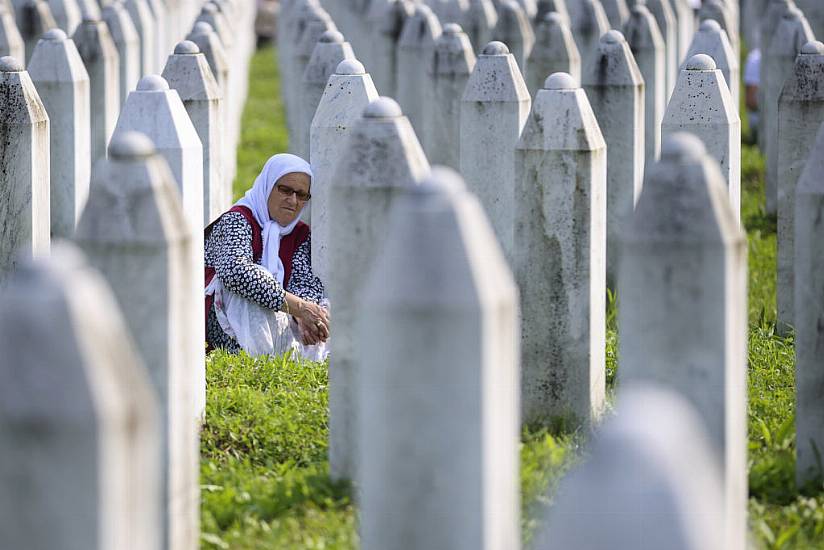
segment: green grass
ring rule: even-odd
[[[207,419],[201,441],[202,516],[203,548],[351,549],[357,546],[356,517],[349,485],[332,483],[328,477],[326,365],[281,358],[265,360],[214,352],[207,361],[208,402]],[[799,492],[794,485],[794,354],[792,337],[784,338],[775,335],[775,219],[765,214],[763,207],[763,159],[756,149],[745,145],[742,158],[742,219],[749,235],[749,470],[751,531],[757,547],[772,550],[824,548],[824,492],[820,486]],[[253,181],[263,163],[273,153],[286,150],[287,141],[273,49],[260,50],[253,59],[249,100],[245,108],[235,195],[241,194]],[[527,544],[550,503],[552,492],[565,472],[580,459],[584,442],[583,434],[524,428],[521,447],[522,530]],[[614,388],[617,359],[617,334],[615,328],[615,300],[611,295],[608,319],[607,352],[607,379],[610,393]]]

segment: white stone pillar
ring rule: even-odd
[[[705,54],[698,54],[688,60],[680,74],[677,85],[668,105],[662,126],[662,139],[679,132],[689,132],[702,140],[708,154],[718,162],[726,183],[731,207],[736,219],[740,219],[741,191],[741,134],[738,107],[733,101],[723,75],[717,68],[712,58]]]
[[[543,21],[544,21],[549,13],[555,12],[560,15],[567,26],[571,25],[571,19],[567,9],[565,0],[538,0],[537,5],[537,12],[532,24],[536,27]]]
[[[427,67],[428,87],[424,92],[426,94],[424,131],[426,136],[424,143],[430,161],[451,167],[456,170],[460,169],[460,102],[476,60],[467,36],[457,24],[449,23],[444,28],[444,32],[437,41]]]
[[[736,55],[740,52],[740,44],[738,22],[732,11],[731,5],[722,0],[704,0],[699,13],[699,18],[702,22],[708,20],[713,20],[717,22],[726,33]]]
[[[81,550],[159,550],[160,514],[158,504],[160,472],[158,403],[152,391],[147,370],[135,352],[132,340],[108,285],[73,246],[64,243],[56,247],[51,257],[20,266],[0,299],[0,342],[6,351],[0,365],[3,382],[0,392],[0,443],[3,449],[0,471],[0,530],[3,534],[3,544],[9,548]]]
[[[607,18],[611,29],[621,29],[629,17],[629,9],[626,0],[601,0],[602,7]]]
[[[645,159],[644,134],[644,80],[624,36],[619,31],[611,30],[602,37],[597,55],[583,81],[583,85],[607,146],[607,284],[614,289],[618,265],[618,238],[625,225],[630,221],[635,204],[641,191]]]
[[[821,483],[821,451],[824,447],[824,402],[821,390],[824,384],[824,373],[821,368],[821,352],[824,340],[821,328],[824,324],[824,216],[824,181],[821,176],[824,172],[824,130],[820,130],[810,151],[809,159],[796,187],[794,257],[794,312],[796,363],[795,367],[796,399],[796,444],[797,454],[796,477],[799,486],[811,482]]]
[[[364,550],[448,549],[453,550],[517,550],[520,546],[519,505],[519,398],[517,289],[479,201],[467,191],[457,173],[438,169],[417,189],[399,199],[392,213],[382,254],[376,258],[365,285],[359,343],[362,374],[359,381],[361,490],[360,541]],[[426,281],[442,281],[432,286]],[[409,350],[399,357],[398,350]]]
[[[645,5],[654,18],[661,36],[664,49],[664,63],[666,83],[665,88],[665,98],[668,102],[675,85],[679,73],[678,42],[675,17],[669,0],[636,0],[636,5]]]
[[[0,62],[0,136],[0,188],[0,217],[5,225],[0,236],[0,285],[15,268],[19,259],[26,256],[38,256],[47,254],[50,247],[49,120],[46,111],[28,74],[20,61],[10,57],[1,57]]]
[[[806,43],[815,40],[808,23],[801,12],[796,8],[790,8],[783,16],[774,33],[766,52],[762,51],[762,65],[767,70],[760,84],[764,89],[764,101],[760,105],[760,119],[763,123],[763,128],[765,143],[766,167],[765,182],[766,208],[768,213],[777,213],[778,181],[778,105],[781,92],[785,82],[792,73],[796,57]]]
[[[726,534],[722,549],[746,549],[747,468],[747,344],[747,242],[729,202],[724,180],[716,161],[708,155],[701,139],[686,133],[678,133],[666,139],[660,162],[648,167],[632,224],[623,235],[619,285],[620,364],[619,381],[621,385],[640,380],[656,382],[673,389],[688,399],[697,408],[710,435],[713,451],[724,473],[724,514]]]
[[[619,390],[615,415],[606,420],[594,439],[585,460],[562,480],[545,524],[536,536],[534,550],[566,550],[577,548],[623,550],[648,550],[670,548],[685,550],[724,550],[722,476],[705,429],[695,408],[677,393],[652,384],[633,384]]]
[[[335,169],[355,124],[368,104],[378,98],[378,94],[370,76],[358,60],[346,60],[341,62],[331,76],[320,100],[311,124],[309,154],[313,174],[311,208],[312,232],[312,267],[315,274],[326,284],[333,275],[329,260],[329,247],[332,229],[330,225],[330,189],[336,176]]]
[[[778,106],[778,183],[777,264],[777,298],[779,329],[784,331],[790,326],[795,326],[793,285],[794,281],[794,249],[796,183],[807,164],[816,164],[811,154],[816,154],[812,149],[817,134],[824,121],[824,45],[820,42],[810,42],[803,47],[801,53],[796,59],[793,71],[785,82]]]
[[[690,0],[671,0],[671,5],[676,25],[676,29],[678,42],[678,56],[677,58],[680,63],[689,57],[688,52],[693,36],[696,31],[696,15]]]
[[[52,238],[68,239],[72,237],[88,196],[91,172],[90,151],[90,100],[89,77],[74,43],[61,29],[53,29],[44,35],[33,53],[28,71],[46,110],[50,123],[50,210]]]
[[[489,217],[491,224],[508,264],[512,265],[514,250],[515,203],[520,199],[515,192],[515,148],[530,112],[531,100],[523,78],[513,56],[502,42],[491,42],[483,50],[468,81],[461,103],[460,126],[460,168],[469,190],[476,194]]]
[[[476,51],[480,51],[483,46],[492,40],[492,34],[497,24],[498,18],[497,11],[492,0],[469,0],[468,9],[463,13],[463,17],[461,23],[462,27],[467,34],[473,47]]]
[[[82,19],[82,15],[79,3],[75,0],[49,0],[48,3],[57,27],[61,29],[68,35],[73,34]]]
[[[108,27],[113,42],[117,50],[119,59],[119,106],[124,103],[130,91],[134,89],[141,75],[140,66],[140,38],[128,12],[124,8],[122,3],[114,2],[102,8],[102,18]]]
[[[336,169],[336,177],[331,180],[329,190],[330,220],[329,262],[336,267],[326,284],[334,310],[335,338],[331,341],[332,349],[329,376],[329,449],[330,473],[333,478],[354,480],[358,474],[356,436],[359,401],[357,390],[361,375],[360,352],[356,343],[356,323],[364,317],[362,311],[365,274],[370,272],[375,258],[385,243],[391,208],[398,196],[415,187],[429,173],[429,165],[412,128],[397,104],[389,98],[381,97],[370,104],[355,125]]]
[[[717,21],[713,19],[707,19],[702,22],[691,43],[688,52],[681,65],[681,71],[689,59],[698,54],[707,54],[715,61],[716,66],[722,73],[732,95],[733,103],[737,108],[739,104],[740,73],[738,57],[735,53],[725,32]]]
[[[345,60],[355,60],[355,56],[349,43],[345,41],[343,35],[337,31],[326,31],[320,38],[302,76],[300,98],[300,116],[299,133],[295,137],[301,141],[300,150],[306,152],[306,157],[311,160],[310,151],[310,131],[316,110],[327,86],[330,77],[341,62]]]
[[[397,100],[421,139],[425,140],[424,133],[425,99],[429,83],[427,73],[427,60],[432,57],[437,39],[441,36],[442,29],[438,19],[429,7],[423,4],[416,4],[412,15],[407,18],[398,43],[397,82]]]
[[[155,73],[155,57],[154,53],[156,45],[156,39],[155,34],[157,30],[152,13],[146,1],[147,0],[125,0],[124,5],[131,18],[140,41],[140,76]]]
[[[643,4],[636,4],[631,10],[630,18],[624,27],[623,32],[638,65],[645,82],[645,136],[646,162],[650,163],[658,159],[661,143],[661,125],[666,105],[665,51],[663,40],[654,18]]]
[[[203,149],[203,223],[207,226],[230,207],[232,197],[225,184],[223,172],[224,141],[223,112],[225,105],[222,100],[221,91],[204,56],[192,41],[183,41],[178,44],[173,54],[168,59],[162,75],[172,89],[177,92],[196,131]]]
[[[596,55],[600,37],[610,29],[609,22],[599,0],[577,0],[577,2],[569,4],[571,21],[570,26],[580,54],[583,72],[587,71],[590,64]]]
[[[110,34],[106,23],[98,19],[84,19],[74,34],[73,39],[89,76],[90,82],[91,122],[91,162],[93,166],[98,159],[105,158],[108,143],[113,132],[120,108],[119,96],[120,92],[119,79],[119,55]]]
[[[370,55],[370,73],[373,77],[376,88],[384,95],[395,98],[397,91],[397,58],[398,42],[406,19],[412,15],[412,4],[406,0],[373,0],[370,5],[366,20],[369,30]]]
[[[162,460],[161,490],[158,499],[162,520],[160,532],[163,548],[196,549],[198,544],[199,491],[198,424],[192,413],[198,388],[193,382],[198,365],[202,365],[203,298],[202,287],[192,292],[203,266],[194,264],[192,250],[195,240],[202,240],[200,232],[195,233],[184,213],[174,177],[166,162],[145,135],[124,130],[113,137],[108,159],[96,166],[89,201],[78,227],[76,240],[112,288],[136,343],[137,350],[148,369],[161,412],[161,434],[159,438]]]
[[[18,3],[16,9],[16,15],[17,27],[24,42],[26,61],[27,64],[35,47],[41,36],[50,29],[57,27],[49,6],[45,0],[27,0],[24,2]]]
[[[25,46],[14,19],[14,12],[1,3],[0,6],[0,57],[9,56],[22,62],[25,58]]]
[[[530,95],[534,96],[542,87],[544,82],[548,76],[557,72],[565,72],[571,75],[579,83],[581,79],[581,58],[572,33],[563,15],[557,12],[549,12],[537,25],[535,34],[536,40],[526,65],[525,77]]]
[[[526,62],[534,46],[535,38],[529,19],[521,6],[514,0],[501,0],[498,9],[498,20],[495,28],[492,33],[493,40],[502,42],[507,45],[522,71],[526,68]]]
[[[577,425],[586,425],[599,416],[604,406],[605,374],[606,165],[607,159],[606,145],[585,93],[568,73],[556,73],[548,78],[533,100],[532,111],[517,146],[516,159],[515,261],[516,275],[521,294],[522,328],[522,365],[523,421],[545,423],[561,418]]]
[[[154,32],[155,42],[153,51],[154,59],[153,66],[158,70],[162,67],[169,50],[165,47],[168,42],[167,35],[172,32],[171,25],[171,10],[168,10],[163,0],[147,0],[147,5],[152,15],[155,26]]]
[[[208,23],[216,33],[225,51],[231,57],[231,53],[235,40],[232,34],[232,31],[222,17],[216,5],[209,3],[205,3],[202,8],[199,15],[194,23],[203,22]]]
[[[78,4],[80,8],[81,16],[81,24],[83,19],[87,18],[94,19],[99,19],[101,15],[99,5],[96,0],[78,0]]]

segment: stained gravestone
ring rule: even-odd
[[[226,185],[223,173],[224,142],[225,134],[223,125],[225,105],[222,100],[221,90],[204,56],[193,42],[183,41],[177,45],[173,54],[168,59],[162,75],[172,89],[177,92],[197,133],[203,148],[203,200],[204,224],[208,224],[229,208],[232,199],[231,188]]]
[[[329,261],[329,245],[332,230],[329,223],[331,205],[329,200],[330,188],[335,177],[335,169],[355,124],[368,104],[379,97],[370,76],[357,60],[346,60],[341,62],[331,76],[320,100],[311,125],[310,138],[310,159],[313,173],[311,209],[312,229],[312,269],[322,281],[328,281],[334,276]]]
[[[645,82],[645,139],[646,161],[651,162],[657,159],[660,150],[661,138],[661,125],[666,105],[665,47],[655,19],[644,5],[638,4],[632,8],[630,17],[623,29],[624,34]]]
[[[211,3],[205,3],[202,8],[195,22],[204,22],[209,24],[215,31],[222,45],[227,52],[231,52],[233,46],[235,41],[232,32],[227,23],[219,12],[217,6]]]
[[[0,57],[9,56],[21,61],[25,59],[25,48],[23,40],[16,25],[13,11],[8,8],[4,5],[0,3]]]
[[[80,9],[81,21],[85,18],[99,19],[101,15],[99,5],[96,0],[78,0],[78,4]]]
[[[425,139],[423,135],[425,109],[424,105],[427,85],[427,60],[432,57],[436,43],[442,32],[438,19],[428,6],[416,3],[412,15],[406,19],[398,44],[397,79],[397,99],[404,112],[418,133]]]
[[[824,338],[822,331],[824,324],[824,254],[821,247],[824,242],[824,181],[821,176],[824,172],[824,130],[820,130],[810,151],[809,160],[797,183],[795,202],[794,279],[795,351],[796,355],[795,378],[797,399],[796,426],[796,441],[797,455],[796,478],[799,485],[814,483],[820,486],[822,479],[821,451],[824,447],[824,412],[821,389],[824,385],[824,375],[821,368],[821,361]]]
[[[0,155],[0,221],[0,283],[15,269],[19,258],[32,255],[39,256],[48,253],[50,244],[49,121],[46,111],[28,74],[20,61],[7,56],[0,59]]]
[[[734,105],[739,106],[740,69],[738,59],[728,39],[727,34],[715,19],[707,19],[702,22],[691,43],[687,54],[681,66],[682,71],[687,60],[698,54],[707,54],[715,61],[717,67],[722,73],[731,93]]]
[[[527,61],[525,76],[530,95],[534,96],[542,87],[546,77],[557,72],[565,72],[571,75],[576,81],[580,81],[581,75],[581,59],[571,31],[563,15],[556,12],[550,12],[538,24],[535,31],[536,41],[531,53]]]
[[[698,54],[688,60],[680,74],[676,87],[668,105],[662,126],[662,134],[664,139],[673,134],[686,131],[700,138],[703,142],[708,154],[718,162],[728,188],[730,204],[737,220],[740,216],[741,192],[741,134],[738,107],[734,102],[722,74],[717,68],[712,58],[705,54]]]
[[[693,36],[696,31],[696,15],[693,7],[692,0],[671,0],[671,5],[676,25],[678,44],[678,58],[679,63],[688,57],[688,52]]]
[[[546,422],[562,417],[576,424],[585,424],[599,416],[604,405],[605,373],[606,161],[606,145],[585,93],[568,73],[556,73],[548,78],[533,100],[532,110],[516,149],[515,218],[515,271],[521,294],[522,328],[522,406],[524,422]]]
[[[671,5],[670,0],[635,0],[636,5],[645,5],[655,19],[657,26],[662,38],[664,49],[664,57],[665,61],[664,65],[666,78],[665,95],[665,99],[668,100],[674,88],[678,75],[679,60],[678,57],[678,42],[675,17]]]
[[[90,88],[89,77],[73,41],[61,29],[53,29],[45,34],[35,49],[29,67],[29,73],[49,117],[50,125],[50,210],[52,238],[70,238],[74,233],[77,222],[88,197],[91,172],[90,153]]]
[[[376,258],[363,295],[363,313],[358,336],[362,374],[359,381],[361,489],[362,493],[360,530],[363,549],[448,548],[458,550],[514,550],[520,547],[518,460],[519,443],[517,289],[479,201],[467,191],[458,175],[449,170],[437,170],[417,189],[400,198],[392,212],[382,253]]]
[[[125,0],[124,5],[131,18],[140,41],[140,75],[151,74],[155,72],[156,54],[155,56],[156,39],[155,35],[157,31],[151,10],[150,10],[146,0]]]
[[[374,0],[369,5],[366,21],[369,31],[370,55],[370,73],[374,78],[376,88],[386,96],[395,97],[397,92],[397,60],[398,42],[406,19],[412,15],[413,5],[406,0]]]
[[[566,5],[566,0],[538,0],[537,5],[537,10],[536,15],[533,21],[533,26],[537,27],[541,22],[545,20],[548,14],[554,12],[558,13],[566,24],[568,26],[570,25],[571,21]]]
[[[310,148],[310,129],[317,108],[331,75],[339,64],[346,59],[354,60],[355,56],[349,43],[345,41],[343,35],[337,31],[327,31],[320,38],[302,76],[300,99],[301,103],[301,112],[299,132],[296,138],[303,141],[300,148],[309,154]]]
[[[796,183],[806,165],[814,162],[810,155],[819,129],[824,121],[824,43],[812,42],[805,45],[796,59],[794,69],[786,81],[780,97],[778,111],[778,183],[777,266],[777,298],[779,329],[784,330],[795,324],[793,286],[794,278],[794,252],[793,248],[795,228],[795,191]]]
[[[92,166],[98,160],[105,157],[108,143],[114,129],[120,106],[119,99],[120,90],[119,79],[119,57],[106,23],[98,19],[84,19],[74,34],[73,39],[89,76],[90,82],[91,120],[91,158]]]
[[[522,7],[514,0],[503,0],[500,4],[498,10],[498,21],[492,34],[493,40],[502,42],[507,45],[522,71],[526,66],[526,62],[534,45],[535,37],[528,18]]]
[[[476,60],[467,36],[457,24],[451,23],[444,26],[444,31],[437,41],[427,68],[427,81],[424,129],[426,137],[424,143],[429,159],[434,163],[439,163],[456,169],[460,169],[460,102]]]
[[[477,196],[490,218],[491,223],[509,265],[511,265],[514,252],[514,221],[515,204],[519,199],[515,193],[515,147],[530,111],[531,99],[514,57],[502,42],[490,42],[478,58],[461,100],[460,131],[460,167],[468,188]]]
[[[122,3],[114,2],[102,8],[102,19],[106,24],[118,53],[119,63],[119,96],[118,104],[123,105],[130,91],[134,89],[141,75],[140,66],[140,38],[128,12],[124,8]]]
[[[579,0],[573,3],[567,3],[570,10],[571,27],[581,58],[584,73],[595,56],[598,48],[600,37],[610,29],[609,22],[599,0]]]
[[[644,80],[624,37],[619,31],[611,30],[602,37],[596,57],[584,79],[583,85],[607,146],[607,283],[614,289],[618,263],[618,237],[631,216],[642,186],[645,157],[644,138]]]
[[[461,23],[462,27],[467,34],[473,47],[478,48],[492,40],[492,35],[497,24],[498,17],[496,8],[492,0],[469,0],[468,9],[464,12]]]
[[[30,59],[37,42],[44,33],[57,26],[48,4],[45,0],[26,0],[15,4],[16,20],[18,29],[24,42],[26,62]]]
[[[182,548],[191,550],[197,547],[199,487],[198,476],[198,425],[192,413],[198,387],[195,381],[196,366],[204,359],[198,356],[198,346],[202,352],[204,339],[197,329],[203,325],[202,292],[192,293],[191,288],[202,265],[194,263],[192,251],[196,235],[185,216],[172,172],[145,135],[126,131],[114,134],[108,158],[95,167],[89,201],[78,227],[76,240],[111,286],[135,340],[137,351],[148,368],[152,385],[160,403],[161,433],[157,440],[161,447],[161,490],[156,502],[162,519],[160,533],[163,548]]]
[[[747,458],[746,398],[747,388],[746,353],[747,317],[746,292],[747,270],[746,240],[729,201],[724,178],[716,161],[708,155],[702,141],[694,135],[679,132],[666,139],[660,162],[647,167],[644,185],[632,223],[623,236],[619,278],[620,312],[620,384],[641,380],[659,383],[684,395],[700,413],[711,440],[714,456],[723,469],[724,478],[725,550],[746,548]]]
[[[3,380],[0,403],[0,440],[4,449],[0,467],[0,483],[5,489],[0,496],[0,530],[8,548],[84,550],[158,550],[160,520],[157,496],[159,492],[158,407],[145,367],[138,358],[116,302],[103,278],[88,266],[80,253],[68,244],[60,244],[49,258],[21,265],[0,299],[0,340],[7,351],[0,365]]]
[[[764,91],[764,102],[760,105],[764,131],[766,162],[765,184],[766,208],[769,213],[777,213],[778,181],[778,104],[782,88],[786,80],[792,73],[796,57],[806,43],[813,41],[814,37],[808,23],[801,12],[795,8],[790,8],[783,16],[775,31],[767,49],[763,54],[762,65],[766,71],[761,80]]]
[[[82,19],[82,15],[80,6],[77,0],[48,0],[50,10],[57,26],[69,35],[73,34]]]
[[[411,126],[396,103],[389,98],[381,97],[370,104],[356,123],[344,149],[329,188],[329,223],[332,228],[329,241],[329,264],[336,267],[327,284],[330,300],[335,306],[335,338],[331,340],[332,349],[329,376],[329,449],[330,473],[333,478],[355,479],[358,472],[356,440],[358,396],[357,389],[361,374],[360,351],[356,343],[355,323],[362,318],[362,300],[365,277],[385,242],[390,210],[397,197],[417,185],[429,173],[429,164]]]
[[[720,469],[697,411],[681,395],[656,385],[636,384],[619,391],[615,415],[607,420],[593,441],[587,458],[562,480],[546,523],[536,536],[534,550],[563,550],[575,548],[625,550],[656,550],[666,548],[685,550],[723,550],[723,495]]]
[[[607,17],[609,24],[612,29],[620,29],[629,17],[629,9],[626,0],[601,0],[602,6]]]

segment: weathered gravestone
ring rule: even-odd
[[[373,0],[369,5],[366,21],[369,31],[369,52],[368,56],[370,72],[373,76],[376,88],[385,96],[395,97],[397,92],[397,67],[398,43],[405,22],[413,13],[413,4],[406,0]]]
[[[102,18],[108,27],[113,42],[118,52],[119,64],[119,94],[118,104],[123,105],[130,91],[134,89],[141,75],[140,68],[140,38],[129,14],[120,2],[113,2],[102,9]]]
[[[451,549],[456,550],[517,550],[520,546],[518,460],[519,440],[517,290],[479,201],[466,190],[459,176],[450,170],[436,170],[420,187],[398,199],[392,213],[382,253],[376,258],[363,295],[364,303],[359,332],[360,394],[361,535],[363,550]]]
[[[645,158],[644,137],[644,80],[624,37],[619,31],[611,30],[602,37],[596,57],[584,77],[583,85],[607,146],[607,284],[614,289],[618,264],[618,238],[624,226],[631,218],[635,203],[641,191]]]
[[[794,307],[796,364],[795,369],[797,402],[796,423],[796,441],[797,455],[796,478],[799,485],[815,483],[820,487],[824,474],[821,455],[824,448],[824,409],[822,395],[824,384],[824,372],[820,366],[824,345],[824,265],[824,179],[824,130],[820,130],[810,151],[809,159],[796,187],[795,210],[794,271]]]
[[[409,122],[403,115],[397,103],[389,98],[381,97],[368,106],[351,133],[329,188],[329,224],[331,228],[329,243],[329,264],[336,267],[326,283],[330,299],[334,306],[335,338],[331,340],[332,350],[329,374],[329,449],[330,471],[333,478],[354,479],[358,471],[356,441],[358,394],[361,368],[355,330],[356,323],[362,316],[362,294],[365,278],[385,242],[391,208],[398,196],[416,186],[429,173],[429,164]]]
[[[147,5],[151,13],[155,25],[154,32],[155,39],[154,54],[155,58],[154,63],[154,67],[158,68],[162,67],[169,50],[167,48],[170,23],[169,19],[170,14],[162,0],[147,0]]]
[[[406,20],[398,42],[397,80],[397,100],[416,131],[423,137],[427,80],[427,60],[432,57],[436,43],[442,32],[438,19],[428,6],[416,3],[413,13]]]
[[[91,172],[90,153],[90,86],[89,77],[73,41],[61,29],[53,29],[45,34],[35,49],[29,67],[29,73],[48,115],[50,124],[50,199],[51,237],[67,239],[73,235],[88,196]]]
[[[106,23],[98,19],[84,19],[74,34],[73,39],[89,76],[90,83],[91,119],[91,161],[93,166],[98,159],[105,158],[108,143],[114,130],[120,107],[119,97],[120,91],[119,78],[119,57]]]
[[[469,0],[468,9],[464,12],[461,23],[462,27],[467,34],[471,43],[476,50],[487,43],[492,40],[492,35],[497,24],[498,18],[497,10],[492,0]]]
[[[645,153],[647,163],[655,161],[659,155],[661,140],[661,124],[666,106],[666,99],[668,95],[666,91],[665,58],[664,42],[654,18],[644,5],[639,4],[632,8],[630,17],[623,29],[624,34],[645,82]]]
[[[739,102],[740,74],[738,57],[732,47],[726,33],[716,20],[708,19],[701,22],[699,29],[695,34],[681,66],[682,71],[687,61],[697,54],[705,54],[710,56],[714,61],[717,67],[722,73],[732,95],[733,105],[738,106]]]
[[[38,41],[43,34],[57,25],[51,13],[48,3],[44,0],[24,0],[15,3],[15,7],[16,23],[21,36],[24,42],[25,52],[25,61],[28,62]]]
[[[743,550],[746,546],[747,465],[747,371],[746,238],[731,207],[723,174],[698,137],[678,132],[665,140],[660,162],[647,166],[644,185],[631,225],[623,235],[619,279],[620,365],[619,380],[622,385],[638,380],[657,382],[685,396],[699,410],[711,440],[714,456],[723,469],[725,535],[723,549]]]
[[[778,181],[778,104],[784,84],[793,71],[795,60],[804,45],[815,39],[805,17],[797,8],[791,7],[785,13],[775,30],[766,51],[762,51],[762,72],[761,85],[764,89],[763,103],[759,103],[765,143],[766,166],[765,181],[766,208],[768,213],[777,213]]]
[[[426,95],[424,129],[425,136],[424,145],[430,160],[460,170],[460,102],[476,61],[469,39],[457,24],[451,23],[445,26],[428,61],[427,73],[428,87],[423,91]]]
[[[48,3],[53,17],[58,28],[62,29],[68,35],[72,35],[82,20],[82,15],[80,6],[77,0],[49,0]]]
[[[157,31],[154,19],[146,0],[125,0],[123,5],[129,14],[139,38],[140,44],[139,59],[139,76],[156,73],[156,69],[155,65],[156,59],[155,51],[157,43],[156,36]]]
[[[571,22],[570,26],[580,54],[583,71],[586,72],[597,51],[600,37],[610,29],[609,22],[599,0],[579,0],[568,4]]]
[[[529,19],[521,6],[514,0],[503,0],[500,4],[498,10],[498,21],[492,34],[493,40],[506,44],[512,53],[520,69],[524,71],[526,64],[535,42],[535,37]]]
[[[729,192],[730,204],[737,220],[740,218],[741,190],[741,136],[738,106],[734,102],[721,72],[717,68],[712,58],[705,54],[698,54],[688,60],[680,74],[676,87],[668,105],[662,126],[663,139],[676,133],[686,131],[700,138],[703,142],[707,151],[719,164]]]
[[[664,49],[664,66],[666,82],[665,89],[665,99],[668,101],[677,80],[679,63],[678,54],[678,42],[676,22],[670,0],[635,0],[636,6],[642,5],[646,7],[653,16],[661,36]]]
[[[355,56],[349,43],[345,41],[343,35],[337,31],[326,31],[320,38],[302,76],[300,99],[301,116],[298,135],[293,137],[302,141],[300,149],[306,152],[309,158],[310,146],[310,129],[317,108],[331,75],[339,64],[346,59],[354,60]]]
[[[542,88],[544,82],[548,76],[557,72],[567,72],[579,83],[581,76],[581,59],[571,31],[563,15],[556,12],[549,12],[537,25],[535,34],[536,40],[526,64],[525,77],[529,92],[532,97]]]
[[[504,43],[491,41],[483,50],[470,77],[461,101],[460,132],[460,168],[469,189],[476,194],[487,213],[508,264],[512,264],[514,245],[515,204],[519,199],[515,193],[515,148],[530,111],[531,99],[517,64]]]
[[[709,20],[713,20],[717,22],[726,33],[736,55],[740,53],[740,44],[738,22],[732,9],[731,5],[723,0],[704,0],[699,11],[699,19],[703,22]]]
[[[160,550],[158,498],[160,471],[158,406],[145,367],[136,354],[114,298],[102,277],[88,266],[80,253],[73,246],[61,244],[48,259],[24,263],[14,274],[0,300],[0,341],[7,351],[0,363],[3,380],[0,403],[0,440],[3,450],[0,466],[0,525],[4,547],[34,550],[62,549],[67,550]]]
[[[13,12],[4,5],[0,4],[0,57],[5,56],[9,56],[22,61],[25,59],[25,46],[22,38],[16,25]]]
[[[565,0],[538,0],[536,15],[533,21],[533,26],[537,28],[540,23],[545,20],[548,14],[554,12],[558,13],[562,18],[565,24],[569,27],[571,21]]]
[[[691,42],[696,31],[696,14],[694,10],[692,0],[671,0],[671,5],[676,23],[678,44],[678,59],[679,63],[685,59]]]
[[[345,60],[340,63],[328,81],[312,121],[310,133],[310,159],[313,173],[311,209],[312,229],[312,269],[321,281],[328,282],[333,275],[329,260],[329,246],[332,230],[330,223],[330,188],[336,176],[335,169],[355,124],[368,104],[379,97],[370,76],[358,60]]]
[[[629,9],[626,0],[601,0],[601,3],[608,20],[609,24],[612,29],[620,29],[622,27],[629,17]]]
[[[778,183],[777,266],[777,298],[779,330],[785,331],[795,325],[793,288],[794,276],[794,252],[793,248],[795,228],[794,215],[795,211],[796,183],[807,164],[816,162],[810,154],[818,154],[812,150],[818,130],[824,122],[824,45],[820,42],[810,42],[804,46],[796,59],[793,71],[786,81],[779,100],[778,141]]]
[[[532,111],[516,148],[515,269],[521,296],[522,326],[522,406],[524,422],[545,422],[560,418],[583,426],[600,415],[604,404],[605,378],[606,161],[606,145],[585,93],[568,73],[556,73],[548,78],[533,100]]]
[[[224,140],[225,136],[223,111],[226,107],[222,100],[221,90],[204,56],[192,41],[183,41],[178,44],[166,64],[162,76],[178,94],[197,133],[203,149],[203,200],[204,224],[208,224],[230,207],[232,196],[232,189],[226,183],[223,173]]]
[[[135,341],[137,350],[149,370],[151,381],[160,403],[161,433],[157,440],[161,447],[161,490],[156,503],[162,518],[160,533],[163,548],[194,550],[198,542],[199,485],[198,478],[198,425],[192,413],[197,392],[196,371],[202,364],[203,337],[198,328],[203,326],[202,291],[190,292],[203,265],[194,263],[192,249],[195,240],[203,240],[185,217],[172,172],[145,135],[126,131],[114,134],[108,158],[95,166],[88,205],[79,224],[76,240],[111,286]]]
[[[216,33],[223,47],[230,56],[235,40],[231,29],[220,13],[216,5],[212,3],[205,3],[201,9],[200,13],[194,23],[204,22],[210,25]]]
[[[681,395],[658,386],[635,384],[619,390],[615,416],[608,419],[595,438],[587,458],[561,482],[545,527],[536,535],[535,550],[567,550],[581,548],[592,550],[724,550],[723,495],[720,469],[697,411]]]
[[[1,57],[0,62],[0,221],[0,283],[14,270],[23,250],[25,255],[45,255],[50,250],[49,120],[46,111],[28,74],[20,61],[10,57]]]

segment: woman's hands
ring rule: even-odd
[[[330,330],[329,316],[326,310],[317,304],[302,299],[287,292],[286,298],[289,308],[289,313],[296,318],[300,329],[304,345],[314,345],[325,341],[329,338]]]

